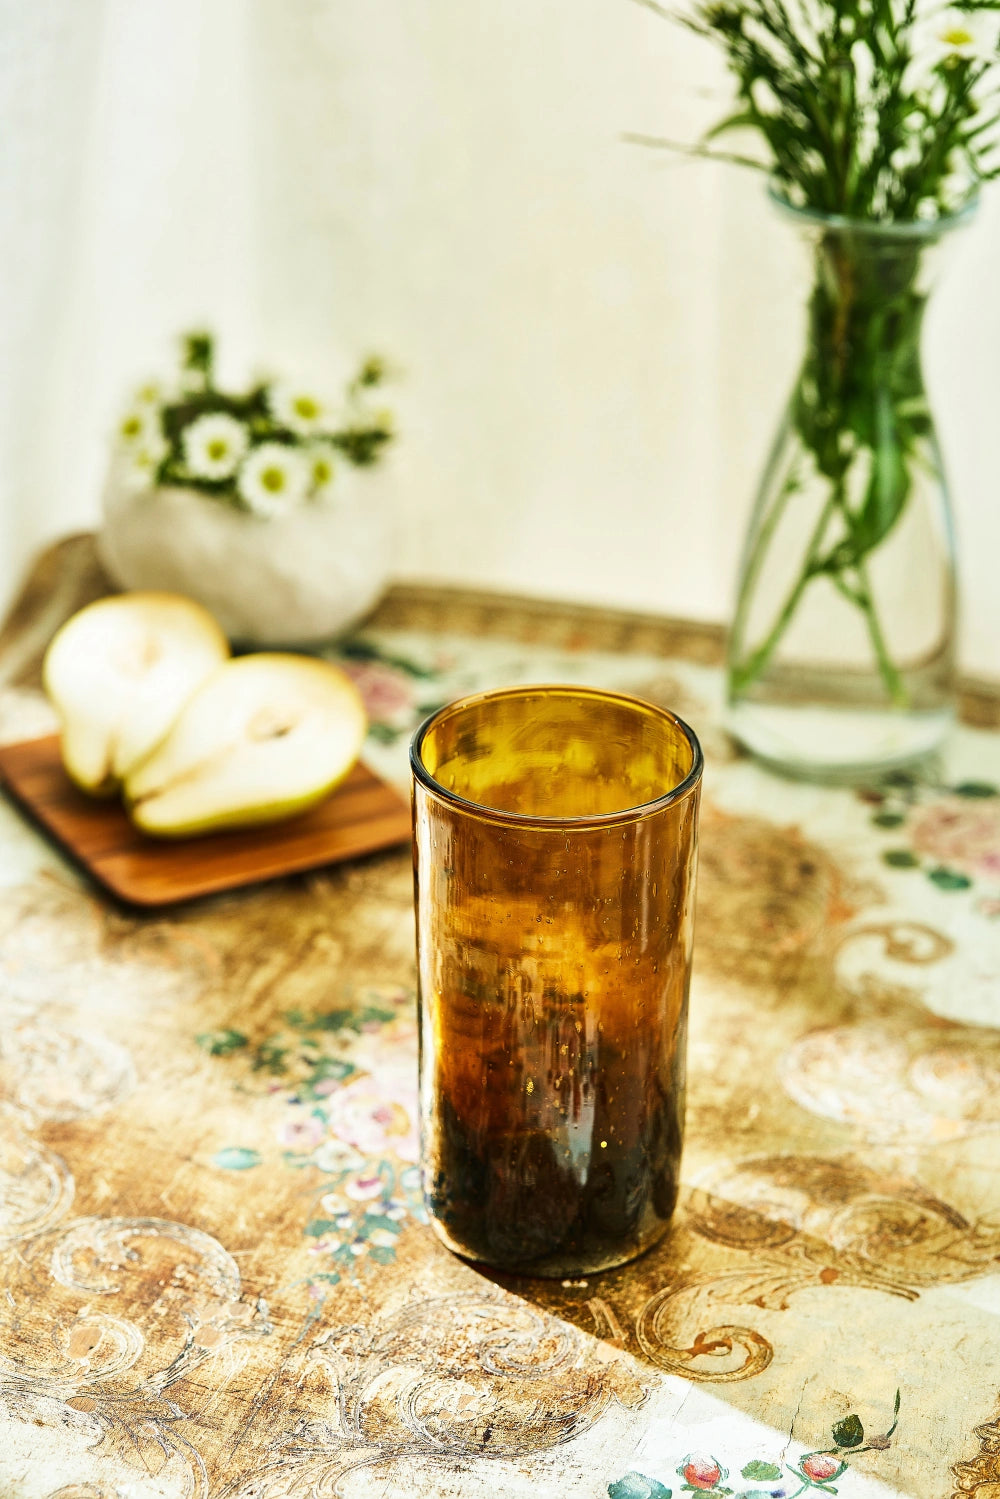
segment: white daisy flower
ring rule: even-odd
[[[998,43],[1000,30],[995,15],[947,10],[924,22],[920,49],[933,65],[957,59],[987,61],[1000,61]]]
[[[220,480],[230,477],[237,469],[249,446],[249,435],[244,424],[229,414],[220,412],[203,415],[190,424],[183,432],[183,446],[185,462],[192,474],[205,479]]]
[[[309,468],[311,494],[316,501],[327,502],[341,494],[350,465],[345,456],[330,442],[316,441],[305,446],[304,456]]]
[[[251,510],[260,516],[273,517],[305,500],[310,486],[310,467],[301,451],[283,444],[267,442],[252,449],[241,466],[237,481],[238,491]]]
[[[159,434],[152,434],[142,443],[130,448],[127,455],[127,462],[122,473],[122,480],[126,487],[132,490],[141,490],[153,485],[156,471],[167,452],[167,444]]]
[[[281,383],[277,383],[268,387],[266,399],[272,416],[277,423],[298,435],[305,436],[334,427],[338,424],[338,417],[332,405],[317,394],[304,388]]]
[[[162,442],[162,431],[158,408],[138,405],[127,411],[118,424],[117,435],[120,443],[128,449],[137,449],[156,442]]]
[[[354,396],[354,423],[360,418],[367,425],[375,425],[390,433],[394,426],[393,412],[386,403],[386,394],[381,385],[359,387]]]

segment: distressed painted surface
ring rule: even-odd
[[[416,1175],[414,973],[410,862],[405,852],[152,916],[126,914],[99,898],[0,802],[0,1493],[32,1499],[129,1499],[140,1496],[575,1495],[638,1499],[667,1492],[946,1496],[1000,1494],[1000,797],[1000,741],[984,698],[934,778],[859,794],[777,782],[734,755],[719,727],[711,637],[598,615],[398,594],[343,654],[371,706],[373,766],[404,782],[407,733],[423,711],[469,687],[527,680],[594,681],[659,697],[694,721],[708,754],[684,1194],[669,1236],[639,1263],[582,1283],[496,1282],[449,1257],[424,1224]],[[100,586],[83,542],[51,555],[0,646],[0,733],[10,740],[50,727],[36,684],[38,649],[61,612]]]

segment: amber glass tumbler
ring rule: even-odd
[[[426,1202],[436,1231],[450,1249],[467,1258],[525,1274],[565,1277],[626,1263],[661,1236],[675,1207],[684,1118],[686,1024],[702,753],[692,730],[665,709],[615,693],[565,686],[530,686],[472,696],[442,709],[417,731],[412,746],[415,876],[420,1005],[422,1159]]]

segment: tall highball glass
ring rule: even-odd
[[[468,697],[441,710],[419,729],[411,747],[421,1051],[420,1096],[424,1190],[433,1225],[448,1248],[470,1259],[519,1273],[559,1277],[596,1271],[627,1262],[663,1234],[676,1203],[684,1117],[686,1028],[702,753],[693,732],[669,711],[621,694],[568,686],[529,686]]]

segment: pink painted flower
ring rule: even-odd
[[[830,1454],[822,1453],[812,1453],[802,1459],[800,1466],[802,1473],[809,1478],[817,1482],[824,1482],[837,1477],[845,1470],[846,1463]]]
[[[389,1065],[381,1067],[378,1073],[352,1080],[330,1097],[326,1107],[330,1131],[342,1141],[355,1148],[367,1157],[379,1157],[390,1151],[403,1161],[416,1162],[420,1153],[416,1122],[416,1088],[415,1067]]]
[[[323,1171],[333,1173],[360,1169],[364,1163],[364,1158],[352,1147],[336,1139],[326,1139],[313,1156],[314,1163]]]
[[[415,704],[415,695],[412,680],[400,670],[377,661],[355,662],[342,662],[342,668],[354,682],[360,693],[371,721],[400,729],[409,727]]]
[[[1000,877],[1000,797],[977,800],[955,797],[942,800],[916,814],[911,827],[911,841],[915,851],[936,860],[943,865],[970,875]]]
[[[349,1199],[359,1202],[370,1201],[382,1195],[383,1185],[381,1177],[359,1174],[349,1178],[343,1185],[343,1191]]]
[[[279,1124],[277,1132],[278,1141],[287,1148],[300,1151],[311,1151],[324,1140],[326,1133],[322,1120],[313,1115],[300,1112]]]
[[[689,1454],[677,1471],[692,1489],[707,1491],[715,1489],[718,1484],[728,1476],[727,1470],[720,1465],[714,1457],[704,1454]]]
[[[315,1239],[309,1248],[309,1252],[316,1255],[335,1252],[341,1246],[342,1240],[335,1236],[327,1234]]]

